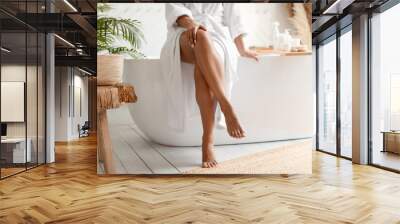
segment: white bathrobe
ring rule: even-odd
[[[183,15],[191,17],[196,23],[204,25],[212,40],[217,53],[224,64],[224,84],[226,96],[230,97],[232,87],[237,78],[236,74],[238,53],[233,40],[238,36],[245,33],[244,24],[243,26],[237,4],[229,3],[166,3],[166,9],[167,31],[168,29],[167,39],[161,51],[161,63],[164,81],[166,86],[166,95],[168,119],[169,126],[175,130],[180,132],[185,131],[185,120],[198,113],[195,97],[194,70],[192,65],[190,70],[190,74],[183,74],[182,70],[182,66],[188,66],[181,62],[180,53],[180,35],[186,30],[178,26],[176,22],[177,18]],[[218,127],[224,127],[224,118],[218,106],[216,117]]]

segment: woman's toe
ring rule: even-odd
[[[242,137],[245,137],[246,133],[245,132],[241,127],[240,130]]]
[[[239,130],[237,130],[236,133],[236,138],[240,138],[241,136],[241,134]]]
[[[242,138],[243,136],[243,132],[239,129],[238,128],[237,133],[238,138]]]
[[[216,163],[212,161],[208,162],[204,162],[203,164],[203,168],[211,168],[216,167]]]

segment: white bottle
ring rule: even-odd
[[[284,33],[281,35],[283,35],[283,39],[282,48],[281,50],[286,51],[291,51],[292,45],[292,38],[289,32],[289,29],[285,29]]]
[[[280,37],[279,24],[280,26],[279,21],[278,23],[277,21],[273,23],[273,27],[272,34],[273,32],[272,39],[272,45],[274,49],[279,49],[280,47]]]

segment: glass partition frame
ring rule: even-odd
[[[25,52],[24,56],[20,56],[17,63],[22,63],[18,66],[24,67],[24,123],[24,136],[20,136],[25,139],[24,150],[24,165],[19,164],[20,168],[17,171],[7,172],[3,166],[7,165],[4,161],[2,153],[6,147],[0,144],[0,180],[46,163],[46,71],[46,33],[40,31],[20,21],[21,25],[17,30],[10,30],[2,29],[2,24],[0,21],[0,46],[2,47],[6,45],[3,40],[6,35],[10,36],[14,35],[24,40],[19,45],[20,49],[14,51]],[[23,1],[17,2],[24,12],[33,13],[42,13],[46,11],[43,7],[47,2],[44,0],[38,0],[34,1]],[[2,81],[3,66],[10,63],[5,55],[7,51],[0,50],[0,81]],[[28,147],[30,147],[31,156],[28,160]],[[12,45],[12,41],[7,41],[9,45]],[[4,109],[0,103],[0,111]],[[12,165],[14,165],[14,158],[12,157]],[[4,4],[7,2],[1,2],[0,7]],[[1,100],[1,90],[0,92],[0,102]],[[27,6],[29,2],[29,11]],[[32,145],[28,146],[31,141]],[[10,15],[10,19],[14,19]],[[10,159],[7,156],[7,161]],[[12,40],[12,38],[7,39]]]

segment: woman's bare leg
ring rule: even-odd
[[[202,166],[206,168],[215,167],[217,163],[214,156],[213,149],[213,133],[215,121],[216,102],[218,101],[225,116],[229,134],[233,137],[244,137],[244,132],[240,126],[232,107],[225,95],[223,84],[223,71],[221,63],[215,53],[207,36],[203,32],[197,40],[196,46],[193,49],[185,35],[181,36],[180,44],[181,50],[181,60],[187,63],[195,64],[195,74],[194,74],[196,93],[196,100],[200,110],[203,128],[202,149]],[[205,70],[207,74],[204,73]]]
[[[215,167],[217,163],[213,151],[213,135],[215,119],[216,103],[216,99],[213,95],[209,88],[207,83],[204,78],[198,66],[195,65],[195,72],[194,76],[196,92],[196,100],[198,104],[200,110],[203,129],[202,146],[202,167],[207,168]],[[181,60],[187,63],[195,64],[194,54],[193,50],[190,46],[188,41],[187,41],[182,34],[180,45],[181,43]]]
[[[196,64],[195,66],[195,72],[194,76],[196,92],[196,100],[199,106],[201,117],[203,129],[202,144],[202,167],[207,168],[216,167],[217,163],[214,156],[213,149],[213,141],[215,118],[216,104],[217,102],[209,88],[200,70]]]
[[[213,45],[206,31],[200,30],[197,33],[196,44],[193,49],[195,61],[201,71],[201,73],[206,81],[209,87],[213,93],[219,104],[223,113],[224,113],[227,126],[228,132],[232,137],[241,138],[245,136],[242,128],[239,123],[238,119],[231,104],[227,98],[225,94],[223,83],[223,71],[222,64],[219,59],[214,50]]]

